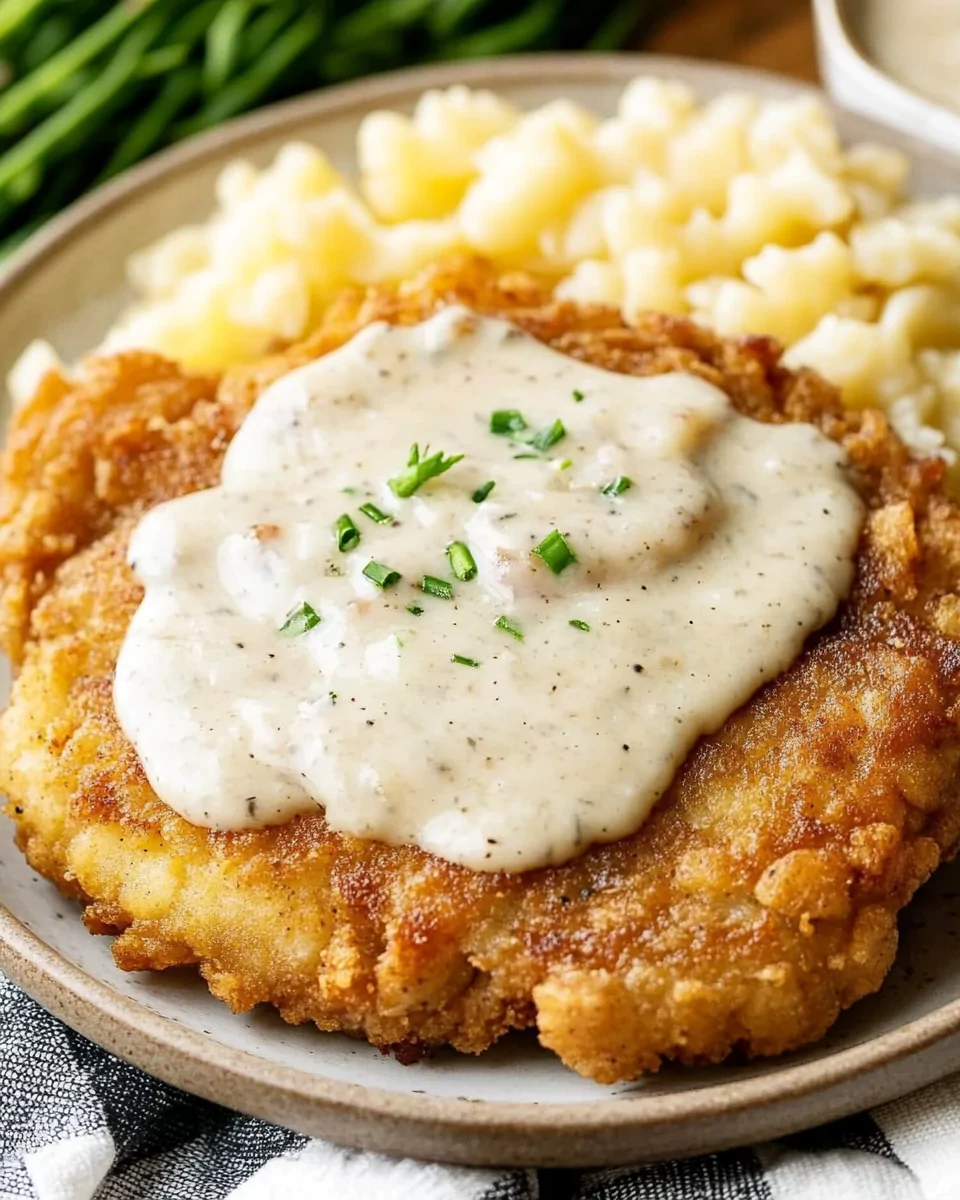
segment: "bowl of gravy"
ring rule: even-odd
[[[960,150],[960,4],[949,0],[814,0],[819,65],[827,90],[839,105],[898,129],[913,137],[953,152]]]

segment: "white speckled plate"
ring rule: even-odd
[[[825,1041],[801,1053],[746,1066],[666,1072],[635,1084],[605,1089],[572,1074],[530,1036],[511,1037],[476,1059],[448,1053],[406,1068],[359,1041],[285,1025],[269,1010],[233,1017],[191,972],[123,975],[113,964],[107,940],[86,934],[77,908],[26,867],[2,821],[0,846],[0,967],[76,1029],[138,1065],[187,1090],[313,1134],[386,1152],[462,1162],[555,1165],[603,1164],[700,1152],[784,1133],[890,1099],[960,1067],[960,959],[955,950],[960,917],[960,873],[947,867],[923,891],[904,917],[901,953],[883,992],[848,1011]],[[688,80],[705,96],[731,87],[789,96],[798,86],[765,74],[642,56],[576,56],[494,61],[407,72],[337,88],[246,118],[153,160],[71,209],[21,251],[0,280],[0,378],[31,337],[47,336],[67,358],[94,345],[125,298],[122,267],[128,253],[170,228],[201,217],[210,209],[213,179],[223,162],[238,154],[266,162],[282,142],[294,137],[312,139],[349,170],[357,122],[373,106],[409,108],[422,88],[456,82],[495,88],[527,107],[564,94],[601,111],[611,111],[623,83],[641,71]],[[917,192],[960,191],[960,161],[913,152]],[[846,135],[898,141],[865,121],[842,119]]]

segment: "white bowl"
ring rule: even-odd
[[[813,0],[819,67],[827,90],[833,100],[842,107],[900,131],[916,140],[925,141],[953,153],[960,153],[960,114],[923,96],[893,78],[870,60],[863,35],[866,9],[871,0]]]

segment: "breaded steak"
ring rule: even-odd
[[[51,375],[14,421],[4,462],[0,518],[3,642],[20,671],[0,732],[0,778],[30,864],[81,901],[90,931],[113,934],[116,963],[128,971],[196,963],[213,992],[237,1012],[268,1001],[288,1020],[353,1033],[407,1053],[439,1043],[478,1053],[510,1029],[537,1026],[541,1040],[575,1070],[602,1082],[631,1079],[670,1058],[691,1063],[777,1053],[821,1037],[843,1008],[879,987],[895,955],[897,911],[958,843],[960,737],[960,511],[941,491],[942,463],[914,461],[878,413],[843,411],[835,390],[812,373],[779,367],[777,345],[763,338],[726,342],[683,320],[656,315],[629,329],[614,311],[551,302],[548,290],[523,276],[497,277],[478,262],[441,267],[399,290],[344,297],[315,336],[262,364],[217,378],[185,376],[161,358],[137,353],[91,362],[76,383]],[[258,394],[272,378],[337,346],[374,318],[413,323],[451,300],[510,319],[563,352],[626,374],[692,370],[725,390],[740,411],[763,421],[810,421],[847,448],[869,509],[850,601],[788,671],[697,746],[640,832],[561,866],[517,875],[473,873],[411,847],[393,847],[330,833],[321,814],[255,832],[214,832],[188,824],[155,797],[113,714],[112,679],[117,653],[142,591],[124,562],[126,543],[139,514],[162,500],[217,483],[224,450]]]

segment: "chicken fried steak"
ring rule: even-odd
[[[222,378],[187,376],[158,356],[131,354],[89,362],[75,382],[51,374],[14,421],[4,461],[0,534],[3,644],[20,670],[0,731],[0,774],[28,861],[81,903],[89,930],[114,935],[114,959],[126,971],[197,963],[212,992],[237,1012],[267,1001],[290,1022],[310,1021],[403,1049],[444,1044],[477,1054],[509,1030],[529,1027],[572,1068],[603,1083],[631,1079],[667,1060],[715,1063],[735,1051],[772,1055],[821,1037],[843,1008],[879,987],[896,953],[896,913],[957,843],[960,671],[960,512],[941,490],[942,463],[914,460],[877,412],[845,412],[834,389],[810,371],[788,372],[768,339],[722,340],[684,320],[652,315],[628,329],[613,310],[554,303],[547,289],[523,276],[496,277],[480,262],[441,267],[394,291],[346,295],[308,342]],[[260,829],[221,832],[190,824],[157,798],[113,711],[113,675],[123,638],[143,592],[124,560],[131,532],[144,512],[164,500],[218,484],[225,450],[259,393],[278,376],[336,348],[373,320],[416,323],[450,302],[505,317],[565,354],[627,375],[690,372],[724,390],[739,412],[765,422],[811,422],[849,454],[867,510],[850,598],[789,669],[696,746],[639,832],[558,865],[517,874],[475,872],[422,851],[332,832],[319,814]]]

